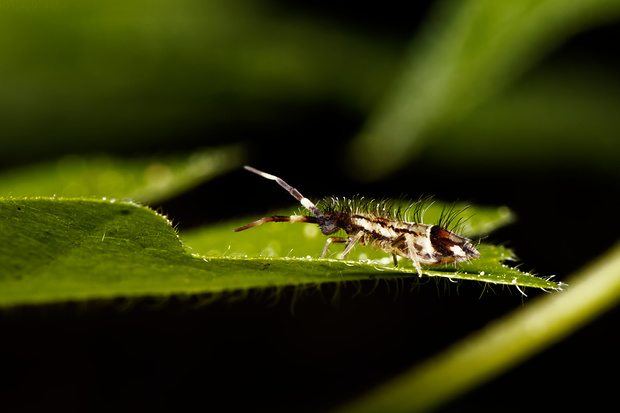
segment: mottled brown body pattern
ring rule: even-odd
[[[237,232],[268,222],[276,222],[313,223],[318,225],[324,235],[329,236],[342,229],[349,237],[329,237],[320,257],[325,258],[331,243],[342,243],[347,244],[342,254],[343,259],[357,243],[375,250],[380,250],[393,255],[395,265],[397,265],[396,257],[400,256],[412,260],[420,277],[422,273],[421,265],[435,265],[457,263],[479,258],[480,254],[470,241],[440,226],[396,220],[367,213],[356,213],[352,211],[331,211],[323,213],[310,201],[281,179],[277,177],[246,166],[245,169],[277,182],[306,207],[314,216],[295,215],[266,217],[235,230]]]

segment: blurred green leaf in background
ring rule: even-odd
[[[60,406],[66,411],[135,409],[167,411],[223,402],[228,410],[325,411],[342,404],[341,411],[516,410],[607,407],[613,400],[615,383],[600,375],[599,365],[610,371],[620,367],[614,331],[618,318],[618,250],[615,246],[620,226],[613,217],[620,174],[618,52],[620,2],[612,0],[439,1],[344,5],[320,1],[290,3],[277,0],[179,1],[0,0],[0,269],[0,353],[5,356],[1,411],[34,411]],[[388,198],[429,196],[474,205],[464,233],[480,242],[483,259],[457,268],[432,268],[437,284],[416,276],[408,266],[392,267],[383,253],[357,247],[348,260],[316,259],[325,241],[314,225],[271,224],[236,234],[231,229],[277,210],[294,213],[289,196],[271,183],[257,182],[240,168],[247,163],[281,176],[311,199],[332,195]],[[518,290],[510,285],[557,289],[570,280],[567,291]]]
[[[3,83],[0,99],[0,120],[3,138],[0,142],[0,162],[7,163],[54,154],[100,150],[138,150],[222,143],[239,132],[281,120],[280,107],[291,103],[291,96],[298,106],[316,101],[333,100],[357,110],[370,111],[373,99],[386,82],[386,76],[393,72],[397,57],[390,46],[377,39],[348,32],[334,23],[316,21],[274,6],[265,1],[210,1],[180,0],[176,2],[69,0],[31,2],[31,8],[16,2],[3,3],[0,19],[0,51],[4,57],[0,72]],[[335,66],[356,66],[355,72],[334,71]]]
[[[68,198],[84,196],[124,199],[147,203],[160,203],[194,187],[207,180],[241,165],[241,150],[237,147],[224,147],[198,150],[188,156],[175,156],[126,159],[119,159],[104,155],[92,156],[68,155],[57,160],[12,170],[0,176],[0,195],[12,197],[49,197],[56,196]]]
[[[464,153],[472,154],[477,165],[484,165],[490,161],[494,167],[517,166],[520,159],[527,158],[530,166],[536,162],[544,165],[558,153],[589,162],[589,166],[596,167],[600,161],[597,157],[583,157],[583,151],[591,154],[592,138],[617,156],[620,150],[613,131],[617,129],[617,119],[608,108],[618,103],[618,82],[610,71],[590,64],[560,65],[543,73],[532,88],[531,83],[526,91],[510,91],[510,85],[552,49],[580,30],[617,19],[620,14],[620,3],[612,0],[566,2],[554,0],[513,1],[499,2],[479,0],[464,2],[441,2],[425,29],[412,45],[403,72],[382,105],[377,109],[351,147],[354,152],[353,162],[368,179],[376,179],[394,171],[418,156],[428,145],[434,159],[458,162]],[[467,118],[473,110],[477,116],[470,123]],[[453,132],[444,140],[442,135],[448,130]],[[501,162],[493,162],[497,154],[501,154]],[[507,96],[499,95],[508,88]]]

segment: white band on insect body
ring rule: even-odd
[[[304,197],[300,201],[300,202],[305,208],[311,212],[316,216],[322,215],[316,206],[308,199]]]

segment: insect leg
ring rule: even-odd
[[[422,272],[421,266],[417,257],[417,255],[415,251],[415,245],[414,238],[413,234],[409,233],[408,232],[405,236],[406,241],[407,245],[409,258],[413,261],[415,267],[420,277],[421,277],[423,273]]]
[[[328,238],[322,252],[321,257],[321,258],[325,258],[326,255],[329,248],[330,244],[334,242],[337,243],[345,243],[349,242],[349,238],[339,237],[331,237],[329,238]]]
[[[402,244],[406,244],[406,240],[404,236],[405,235],[402,235],[396,239],[392,244],[391,247],[399,250]],[[392,254],[393,258],[394,266],[396,267],[398,266],[397,261],[397,254],[393,252]]]
[[[360,239],[364,233],[363,231],[359,231],[354,237],[348,240],[348,244],[345,249],[342,253],[341,255],[343,259],[346,258],[346,257],[351,250]]]

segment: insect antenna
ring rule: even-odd
[[[321,212],[310,200],[306,198],[296,189],[292,187],[279,177],[263,172],[251,167],[246,165],[244,168],[249,171],[268,179],[276,181],[278,184],[286,190],[294,197],[310,212],[317,218],[323,216]]]
[[[264,223],[273,222],[281,222],[304,223],[318,223],[317,218],[309,216],[297,215],[291,216],[276,216],[266,217],[258,220],[239,228],[232,231],[234,232],[238,232],[260,225]]]
[[[292,187],[280,178],[275,176],[258,170],[249,166],[244,166],[245,169],[249,171],[257,174],[267,179],[274,180],[300,202],[307,210],[311,212],[314,216],[297,215],[287,216],[275,216],[265,217],[239,228],[235,229],[234,232],[239,232],[265,223],[272,222],[310,223],[314,223],[317,224],[319,220],[323,215],[319,209],[308,199],[304,197],[298,190]]]

